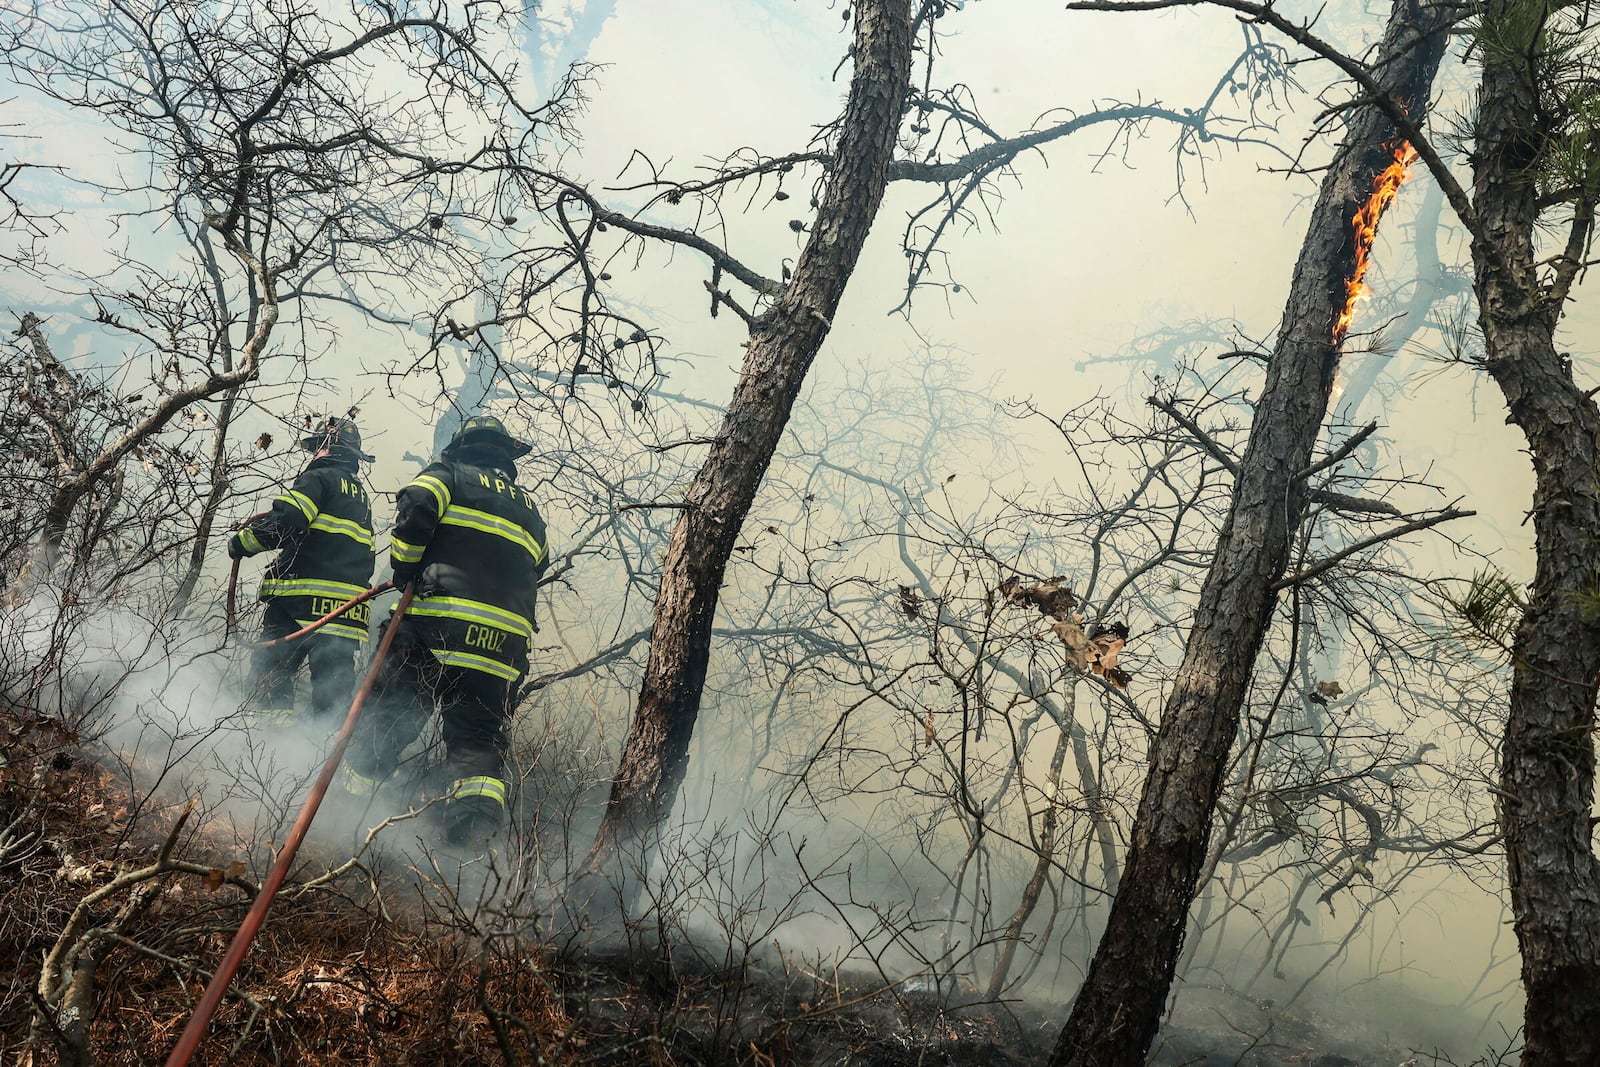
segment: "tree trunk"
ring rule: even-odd
[[[1074,680],[1067,683],[1064,715],[1067,721],[1062,722],[1042,793],[1044,808],[1041,818],[1041,828],[1035,840],[1036,856],[1034,868],[1005,931],[1001,936],[999,952],[983,999],[997,1002],[1004,993],[1009,974],[1027,925],[1048,882],[1051,869],[1056,861],[1055,850],[1061,809],[1060,782],[1066,755],[1073,739],[1072,725],[1076,715],[1076,684]]]
[[[242,389],[242,385],[225,393],[219,406],[213,442],[209,475],[211,487],[202,506],[188,563],[168,610],[175,617],[183,615],[202,572],[216,515],[229,491],[227,449],[232,421]],[[228,294],[208,230],[201,230],[193,244],[200,255],[211,283],[217,305],[226,320],[230,308]],[[232,372],[234,368],[233,349],[229,331],[225,326],[216,336],[223,372]],[[249,326],[253,328],[255,318],[252,314]]]
[[[174,617],[181,616],[188,605],[203,569],[216,516],[230,488],[228,480],[227,445],[233,416],[242,387],[237,387],[223,395],[219,408],[214,435],[209,475],[211,487],[201,506],[195,537],[183,577],[180,581],[168,609]]]
[[[1502,749],[1500,819],[1506,843],[1511,899],[1526,995],[1523,1067],[1600,1064],[1600,869],[1591,843],[1594,790],[1596,680],[1600,673],[1600,623],[1592,606],[1600,560],[1600,411],[1574,380],[1554,341],[1567,287],[1543,285],[1535,262],[1536,186],[1532,175],[1544,126],[1527,78],[1533,62],[1511,64],[1486,50],[1476,132],[1473,197],[1484,237],[1473,245],[1475,281],[1490,373],[1505,396],[1510,418],[1526,435],[1536,475],[1531,513],[1536,535],[1536,570],[1527,608],[1514,637],[1510,712]],[[1484,13],[1485,26],[1536,15],[1536,9],[1513,10],[1507,0],[1489,0]],[[1580,204],[1572,245],[1581,255],[1592,223],[1593,205]]]
[[[881,202],[909,85],[911,30],[910,0],[867,0],[855,6],[854,72],[837,144],[814,225],[791,278],[770,309],[753,320],[742,372],[721,426],[691,486],[668,547],[656,601],[650,655],[635,714],[599,832],[586,864],[588,873],[627,878],[616,862],[621,848],[643,840],[668,818],[685,773],[710,652],[711,630],[725,569],[742,525],[780,439],[807,372],[825,337]]]
[[[1183,940],[1187,915],[1206,854],[1214,809],[1254,662],[1275,607],[1274,585],[1283,574],[1291,538],[1304,510],[1304,476],[1324,419],[1340,358],[1335,330],[1356,258],[1351,222],[1372,191],[1374,179],[1394,160],[1395,127],[1375,109],[1367,105],[1353,111],[1346,141],[1329,165],[1295,271],[1289,297],[1223,528],[1197,607],[1180,670],[1162,715],[1122,877],[1102,939],[1050,1062],[1059,1067],[1138,1067],[1156,1034]],[[1413,0],[1396,0],[1374,70],[1383,85],[1420,123],[1445,43],[1445,11]]]

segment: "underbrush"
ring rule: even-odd
[[[116,777],[84,756],[76,739],[43,720],[0,715],[0,818],[7,830],[0,840],[0,956],[16,961],[0,997],[0,1049],[36,1062],[144,1064],[164,1062],[254,894],[247,867],[211,844],[194,804],[145,801],[120,788]],[[217,1015],[200,1062],[336,1064],[436,1064],[542,1060],[551,1064],[574,1062],[571,1026],[537,956],[501,953],[464,934],[382,912],[334,884],[318,891],[281,894]]]
[[[747,963],[717,965],[686,944],[674,948],[623,937],[624,947],[552,951],[520,932],[491,931],[456,907],[439,907],[438,883],[420,885],[396,874],[389,892],[375,892],[373,869],[360,868],[307,892],[292,884],[280,895],[224,1001],[197,1062],[329,1064],[543,1063],[548,1064],[768,1065],[815,1062],[1005,1064],[1039,1050],[1022,1023],[1004,1010],[950,1011],[929,995],[800,966],[759,972]],[[0,1049],[27,1062],[142,1064],[165,1061],[256,891],[250,866],[219,844],[195,803],[138,797],[86,753],[80,739],[44,718],[16,713],[0,716],[0,816],[6,829],[0,841],[0,954],[17,962],[0,997]],[[303,871],[328,870],[340,857],[307,855]]]
[[[518,1064],[683,1067],[773,1067],[806,1064],[995,1066],[1043,1062],[1061,1024],[1060,1004],[1041,1011],[1013,1002],[980,1002],[916,976],[896,978],[827,962],[827,954],[801,945],[773,952],[734,951],[664,923],[609,931],[555,930],[559,898],[531,907],[525,891],[516,907],[475,899],[431,864],[362,861],[313,845],[304,852],[214,1019],[196,1064]],[[257,890],[255,881],[273,860],[270,842],[242,852],[225,819],[190,800],[135,793],[72,732],[41,716],[16,711],[0,715],[0,952],[14,963],[0,997],[0,1052],[8,1063],[129,1064],[164,1063]],[[1324,1067],[1401,1062],[1394,1048],[1356,1050],[1299,1019],[1275,1017],[1264,1007],[1223,1002],[1206,1007],[1213,1025],[1170,1019],[1152,1062],[1160,1064],[1301,1064]]]

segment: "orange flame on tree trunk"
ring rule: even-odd
[[[1356,303],[1370,291],[1363,281],[1369,262],[1369,255],[1376,236],[1379,219],[1396,195],[1400,186],[1410,177],[1409,167],[1418,159],[1418,154],[1408,142],[1403,142],[1393,151],[1393,162],[1374,178],[1372,193],[1352,219],[1355,247],[1355,263],[1351,276],[1346,282],[1346,297],[1344,307],[1333,327],[1333,342],[1337,347],[1345,338],[1353,319]]]

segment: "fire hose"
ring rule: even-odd
[[[234,558],[232,562],[226,600],[226,607],[224,641],[231,636],[236,626],[236,596],[241,558]]]
[[[205,990],[177,1044],[166,1062],[166,1067],[185,1067],[190,1061],[227,989],[264,921],[276,893],[281,886],[341,762],[366,699],[395,638],[400,621],[411,604],[415,590],[414,583],[408,583],[386,629],[362,683],[357,691],[334,745],[295,821],[274,864]]]
[[[232,562],[226,600],[226,607],[224,639],[230,638],[236,626],[236,596],[241,558],[235,557]],[[264,511],[233,525],[236,530],[250,525],[256,521],[267,516],[270,512]]]

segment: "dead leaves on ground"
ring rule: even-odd
[[[1002,581],[999,591],[1006,601],[1019,606],[1032,607],[1054,620],[1050,628],[1066,647],[1068,663],[1077,671],[1102,677],[1118,689],[1126,688],[1133,676],[1116,665],[1129,635],[1128,627],[1120,622],[1094,626],[1087,633],[1083,628],[1085,616],[1075,611],[1077,599],[1066,586],[1064,577],[1051,578],[1037,583],[1027,584],[1014,575]]]

